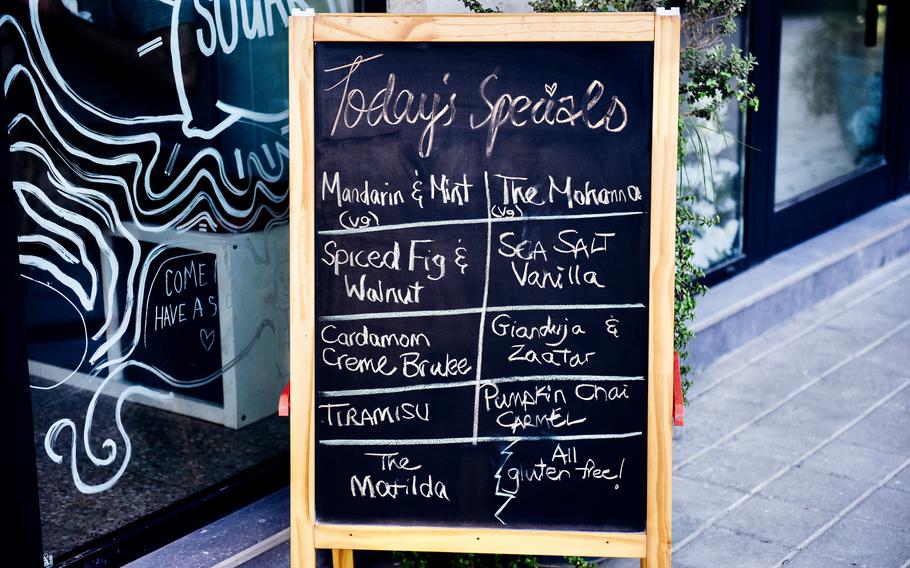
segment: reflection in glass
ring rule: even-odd
[[[42,529],[46,552],[55,565],[89,542],[286,452],[288,420],[275,416],[278,397],[288,379],[287,24],[295,0],[190,2],[186,0],[4,0],[0,6],[0,70],[4,79],[13,184],[18,204],[20,269],[27,288],[27,328]]]
[[[825,2],[825,9],[815,8],[819,3],[801,0],[784,3],[782,28],[775,200],[779,204],[798,197],[825,183],[880,160],[882,156],[881,110],[882,102],[882,80],[886,15],[884,7],[879,7],[878,23],[865,21],[866,1]],[[875,46],[866,46],[864,40],[867,25],[876,25],[877,41]]]
[[[685,132],[681,143],[685,145],[686,157],[680,169],[680,190],[696,197],[691,207],[697,212],[707,217],[718,217],[718,223],[700,230],[694,243],[694,263],[705,270],[738,256],[742,251],[743,219],[743,184],[745,116],[739,110],[734,100],[724,107],[716,118],[709,121],[697,119]],[[737,21],[737,32],[726,40],[741,48],[745,48],[745,20],[741,16]]]
[[[744,153],[743,135],[745,118],[736,105],[732,104],[724,108],[716,121],[698,121],[684,140],[689,149],[681,174],[683,185],[687,186],[696,198],[692,206],[694,211],[708,217],[717,217],[718,223],[703,229],[694,242],[694,261],[700,268],[708,269],[738,255],[742,250],[743,218],[743,175]]]

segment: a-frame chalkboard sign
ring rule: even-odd
[[[637,557],[648,567],[671,565],[671,434],[674,248],[680,18],[676,10],[653,13],[444,15],[309,15],[292,17],[290,29],[290,281],[291,361],[294,407],[291,417],[292,567],[312,568],[316,548],[334,549],[336,566],[351,567],[355,549]]]

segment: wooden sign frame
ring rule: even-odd
[[[642,558],[642,567],[670,567],[671,521],[673,335],[676,181],[680,17],[677,9],[646,13],[603,13],[442,15],[368,14],[294,15],[290,20],[290,311],[291,371],[295,410],[291,415],[291,568],[315,568],[315,548],[332,548],[335,568],[353,568],[353,549],[629,557]],[[654,42],[649,302],[646,532],[638,533],[323,524],[316,521],[314,466],[315,307],[314,96],[314,43],[327,42],[600,42],[639,41]]]

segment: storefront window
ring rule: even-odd
[[[686,158],[680,169],[680,185],[683,192],[694,194],[695,200],[692,205],[695,211],[708,217],[717,217],[718,223],[700,230],[694,245],[694,263],[707,270],[741,254],[743,249],[743,182],[745,139],[745,117],[734,102],[723,107],[717,116],[710,120],[697,119],[686,128],[682,141],[685,146]],[[731,45],[745,48],[745,18],[739,17],[737,21],[737,31],[727,39]]]
[[[50,561],[140,518],[283,454],[288,446],[287,421],[275,416],[279,394],[288,380],[287,24],[291,9],[311,7],[300,0],[163,1],[159,0],[5,0],[0,9],[0,60],[4,80],[13,185],[18,202],[20,270],[27,287],[27,330],[43,541]],[[350,2],[312,2],[314,9],[351,9]]]
[[[869,22],[866,2],[854,0],[826,1],[799,0],[784,3],[783,9],[776,168],[775,202],[778,206],[811,193],[817,187],[882,159],[882,88],[886,18],[886,7],[878,6],[876,19]]]

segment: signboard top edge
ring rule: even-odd
[[[314,41],[328,41],[369,42],[376,41],[431,42],[445,41],[460,42],[534,42],[568,41],[583,42],[654,41],[657,14],[650,12],[625,12],[621,13],[499,14],[317,14],[313,19]]]

